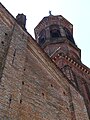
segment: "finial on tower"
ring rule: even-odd
[[[53,15],[52,14],[50,10],[49,12],[49,16]]]

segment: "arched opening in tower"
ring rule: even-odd
[[[51,25],[50,28],[50,37],[53,38],[57,38],[61,37],[59,26],[60,25],[53,24],[55,25]]]
[[[52,38],[58,38],[62,35],[60,35],[60,31],[56,29],[52,29],[54,30],[50,30],[51,39]]]

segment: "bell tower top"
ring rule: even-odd
[[[56,25],[58,25],[60,27],[61,26],[69,30],[72,35],[73,35],[73,25],[67,20],[62,16],[61,15],[53,16],[51,13],[51,11],[49,11],[49,16],[43,18],[35,28],[35,34],[38,30],[38,32],[42,31],[42,29],[46,29],[45,28],[55,24]]]
[[[53,49],[56,50],[54,49],[58,49],[54,46],[57,46],[58,44],[59,47],[64,46],[64,49],[66,46],[66,50],[67,49],[65,54],[69,54],[70,52],[70,49],[72,49],[71,51],[75,51],[77,52],[73,55],[78,57],[75,58],[80,59],[81,53],[80,55],[80,50],[77,46],[74,40],[73,35],[73,25],[61,15],[59,15],[55,16],[51,14],[51,11],[49,11],[49,13],[50,15],[46,17],[43,18],[35,28],[34,30],[35,34],[35,37],[37,42],[45,51],[45,53],[46,51],[49,56],[50,55],[54,52]],[[49,47],[48,50],[46,50],[47,48],[48,47]],[[51,47],[52,45],[53,47]],[[71,52],[73,53],[75,52]]]
[[[53,16],[51,13],[51,11],[49,11],[49,16],[43,18],[40,22],[35,28],[35,36],[38,43],[40,39],[42,32],[44,34],[43,37],[50,38],[55,38],[56,37],[57,38],[61,36],[62,37],[66,37],[66,35],[69,41],[71,41],[75,46],[75,42],[73,38],[73,25],[67,20],[62,16],[61,15]],[[51,32],[45,35],[46,32],[50,31],[48,32]]]

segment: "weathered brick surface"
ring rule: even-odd
[[[90,69],[85,67],[87,66],[83,66],[82,62],[81,64],[77,64],[77,61],[74,60],[75,62],[75,64],[73,64],[74,62],[71,62],[70,58],[68,59],[67,59],[64,57],[59,58],[61,57],[57,58],[56,58],[54,62],[55,62],[60,69],[62,69],[63,67],[64,71],[63,70],[64,73],[69,79],[72,84],[76,86],[74,86],[78,91],[79,92],[80,92],[83,97],[85,101],[85,102],[88,112],[89,118],[90,116],[90,90],[89,88],[90,84],[90,80],[89,82],[90,78],[90,72],[89,74],[85,72],[83,69],[87,69],[88,72],[89,70]],[[71,67],[69,69],[68,67],[67,73],[64,67],[65,66],[67,65]],[[70,69],[73,73],[73,80],[72,77],[72,73],[70,73]],[[82,70],[81,68],[82,68],[83,68]]]
[[[11,14],[9,14],[0,4],[0,12],[4,11],[5,15],[0,18],[3,22],[0,24],[4,27],[2,27],[2,31],[0,35],[0,40],[4,39],[3,34],[4,34],[6,29],[8,31],[6,32],[11,32],[13,27],[13,33],[9,34],[11,39],[10,40],[10,44],[5,38],[4,41],[9,45],[6,56],[1,58],[5,59],[4,66],[5,66],[2,72],[2,76],[0,84],[0,120],[53,120],[89,120],[88,117],[84,101],[82,97],[69,83],[61,72],[53,63],[48,57],[40,48],[31,37],[28,33],[24,32],[16,22],[12,16],[6,17]],[[4,52],[6,52],[6,49],[4,49]],[[3,54],[2,50],[0,54]],[[9,27],[8,25],[9,22]],[[79,102],[80,104],[77,103]]]
[[[74,107],[75,115],[76,120],[87,120],[88,119],[87,115],[88,116],[86,107],[85,106],[85,102],[84,104],[83,98],[79,93],[72,88],[72,86],[70,86],[71,94]],[[84,115],[84,119],[83,117]],[[82,101],[82,102],[81,103],[81,101]]]

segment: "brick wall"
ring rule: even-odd
[[[64,75],[60,71],[53,63],[43,51],[35,42],[31,36],[27,33],[23,31],[21,27],[16,23],[14,18],[7,12],[3,6],[0,6],[0,13],[2,9],[5,15],[0,18],[3,22],[1,24],[3,27],[2,31],[0,35],[0,40],[4,39],[4,40],[6,44],[7,43],[5,47],[6,47],[8,43],[8,49],[0,49],[5,51],[3,52],[5,53],[7,52],[6,56],[1,58],[5,59],[4,65],[4,69],[2,71],[2,76],[0,84],[0,119],[11,120],[72,120],[88,120],[88,117],[85,105],[82,97],[67,81]],[[9,35],[11,41],[7,41],[4,37],[5,30],[7,30],[7,33],[13,33]],[[1,51],[2,55],[4,53]],[[0,47],[2,47],[2,43],[1,45]],[[80,104],[77,103],[79,102]]]

